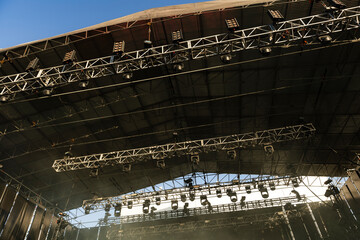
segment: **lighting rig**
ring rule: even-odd
[[[96,169],[100,167],[111,166],[118,164],[122,165],[127,172],[131,170],[131,164],[149,160],[162,160],[165,158],[172,158],[173,156],[190,155],[190,159],[193,164],[199,164],[200,158],[199,153],[205,153],[213,151],[233,151],[238,148],[246,148],[258,145],[263,146],[267,146],[279,142],[289,141],[308,138],[314,134],[316,129],[311,123],[298,125],[241,134],[236,134],[227,136],[182,142],[133,149],[120,151],[80,156],[68,157],[54,161],[53,166],[56,172],[60,172],[83,169]],[[237,155],[232,154],[232,158]]]
[[[0,96],[14,95],[20,92],[31,92],[37,89],[43,89],[48,85],[55,88],[69,83],[82,81],[84,70],[90,79],[117,74],[124,74],[125,81],[132,77],[132,72],[144,69],[166,65],[178,64],[182,62],[214,56],[224,56],[223,61],[227,62],[231,60],[228,54],[250,49],[259,49],[263,55],[268,55],[273,47],[289,46],[292,42],[297,45],[306,39],[307,45],[316,44],[324,40],[329,42],[329,37],[324,38],[321,36],[332,35],[359,28],[360,6],[348,8],[338,0],[328,0],[329,4],[336,10],[316,15],[290,20],[283,20],[278,11],[274,11],[268,14],[278,24],[272,24],[244,29],[240,29],[236,19],[225,20],[230,32],[213,35],[190,40],[184,40],[181,32],[176,31],[172,36],[176,43],[159,46],[153,46],[152,42],[144,41],[144,49],[129,52],[125,52],[125,42],[121,42],[114,49],[113,55],[84,61],[75,61],[76,50],[67,53],[63,60],[63,65],[10,75],[0,77]]]

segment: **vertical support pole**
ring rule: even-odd
[[[313,221],[319,234],[321,240],[322,238],[323,240],[323,237],[319,227],[316,220],[314,216],[311,208],[309,204],[306,202],[306,204],[307,206]]]
[[[52,225],[54,215],[51,215],[50,223],[48,229],[45,240],[48,240],[49,235]]]
[[[99,238],[101,226],[99,224],[97,235],[97,239],[95,240],[99,240]]]
[[[27,240],[28,236],[34,220],[37,208],[38,208],[38,205],[36,204],[33,212],[32,217],[30,221],[30,223],[27,230],[24,240]]]
[[[2,203],[5,193],[9,184],[6,184],[4,189],[0,198],[0,205]]]
[[[290,224],[286,211],[283,205],[282,206],[282,210],[287,224],[289,229],[292,240],[295,240],[295,237]]]
[[[78,228],[76,238],[76,240],[78,240],[80,229],[81,228]]]
[[[7,216],[4,224],[4,228],[2,229],[0,233],[0,238],[2,234],[9,218],[11,214],[16,201],[19,194],[19,193],[21,186],[19,185],[14,199],[11,207]]]

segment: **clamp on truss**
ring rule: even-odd
[[[241,30],[237,30],[231,33],[225,33],[189,40],[183,41],[173,44],[165,45],[124,53],[120,56],[113,55],[59,66],[52,67],[5,76],[0,77],[0,96],[11,98],[17,93],[22,92],[30,92],[40,89],[53,88],[61,86],[69,83],[82,81],[116,74],[129,73],[138,70],[161,66],[171,64],[176,64],[195,59],[199,59],[218,55],[221,56],[248,49],[260,49],[264,47],[279,46],[288,46],[292,42],[302,41],[306,40],[308,44],[319,41],[319,37],[326,35],[350,30],[359,28],[360,24],[360,6],[354,7],[296,19],[277,22],[277,24],[265,25]]]
[[[223,150],[231,150],[237,148],[241,148],[250,147],[256,145],[270,145],[277,142],[289,141],[307,138],[313,135],[316,130],[312,123],[304,124],[253,132],[198,140],[166,144],[120,151],[88,155],[75,157],[71,156],[66,156],[62,159],[55,160],[52,167],[54,168],[56,172],[60,172],[83,169],[96,169],[102,167],[119,164],[126,166],[130,164],[145,161],[151,159],[162,159],[185,155],[198,156],[199,153],[204,153]]]

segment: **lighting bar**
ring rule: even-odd
[[[130,52],[124,53],[120,58],[113,55],[79,62],[75,62],[71,65],[62,66],[64,65],[40,69],[36,75],[27,72],[4,76],[0,76],[0,95],[13,94],[20,92],[32,91],[36,89],[42,89],[44,79],[48,79],[52,86],[57,87],[73,82],[79,81],[83,79],[82,71],[86,70],[89,78],[97,78],[117,74],[166,65],[214,56],[220,56],[226,54],[230,48],[232,53],[250,49],[258,49],[263,46],[287,46],[292,42],[298,45],[300,41],[306,40],[309,45],[313,43],[318,43],[317,37],[322,35],[338,33],[360,28],[360,6],[355,7],[344,9],[331,13],[326,13],[290,20],[283,21],[275,26],[264,25],[235,31],[229,35],[229,33],[223,33],[190,40],[182,41],[175,45],[171,44],[148,48]]]
[[[248,147],[254,145],[269,145],[278,142],[290,141],[307,138],[314,134],[316,129],[310,122],[309,124],[304,124],[260,131],[241,134],[236,134],[227,136],[212,138],[190,141],[153,146],[141,148],[96,154],[81,156],[71,157],[55,160],[52,166],[56,172],[62,172],[90,168],[88,169],[110,166],[117,164],[123,165],[123,166],[145,161],[152,159],[158,159],[171,158],[177,154],[184,155],[191,155],[191,159],[196,164],[199,159],[197,154],[212,151],[222,150],[225,151],[236,148]]]

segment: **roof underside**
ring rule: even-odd
[[[24,96],[24,100],[3,104],[0,108],[0,131],[7,130],[7,134],[0,138],[0,156],[5,171],[18,179],[53,203],[58,203],[60,208],[72,209],[81,205],[82,200],[91,198],[95,192],[98,196],[112,196],[128,192],[196,171],[227,173],[245,173],[283,175],[291,174],[304,175],[345,175],[344,169],[350,165],[342,153],[360,151],[360,99],[359,64],[360,48],[356,43],[310,51],[304,51],[299,47],[273,49],[273,57],[261,58],[258,50],[249,50],[237,53],[232,62],[237,64],[223,65],[218,57],[190,61],[185,64],[185,70],[194,72],[175,76],[166,76],[172,72],[171,66],[153,68],[134,72],[134,82],[126,82],[118,75],[92,79],[90,88],[100,87],[95,90],[79,92],[75,94],[64,94],[78,89],[76,84],[56,89],[58,96],[48,97]],[[98,178],[90,178],[88,170],[60,173],[56,173],[51,167],[54,160],[61,158],[70,146],[73,153],[77,156],[174,142],[173,132],[178,132],[178,141],[192,140],[261,130],[297,124],[304,121],[313,123],[317,130],[315,137],[307,140],[274,144],[275,154],[268,158],[261,147],[237,151],[237,160],[228,161],[223,152],[200,155],[200,165],[194,169],[187,157],[169,159],[165,170],[157,168],[155,162],[151,161],[133,166],[130,173],[124,173],[118,166],[103,168]],[[38,56],[42,67],[59,65],[65,53],[72,49],[77,51],[78,60],[90,59],[111,54],[114,41],[125,40],[127,51],[141,49],[148,33],[148,20],[138,20],[136,24],[88,37],[32,54],[22,58],[14,56],[12,63],[6,62],[0,70],[1,75],[6,75],[23,72],[30,59]],[[180,16],[152,19],[151,36],[154,45],[170,44],[171,31],[182,29],[186,40],[227,31],[223,20],[236,17],[243,28],[271,23],[266,14],[267,6],[239,7]],[[289,19],[320,13],[322,9],[319,4],[312,5],[308,0],[288,3],[280,3],[270,8],[279,10]],[[121,86],[102,88],[102,86],[123,82]],[[352,1],[343,1],[349,6],[357,5]],[[197,70],[222,65],[208,70]]]

